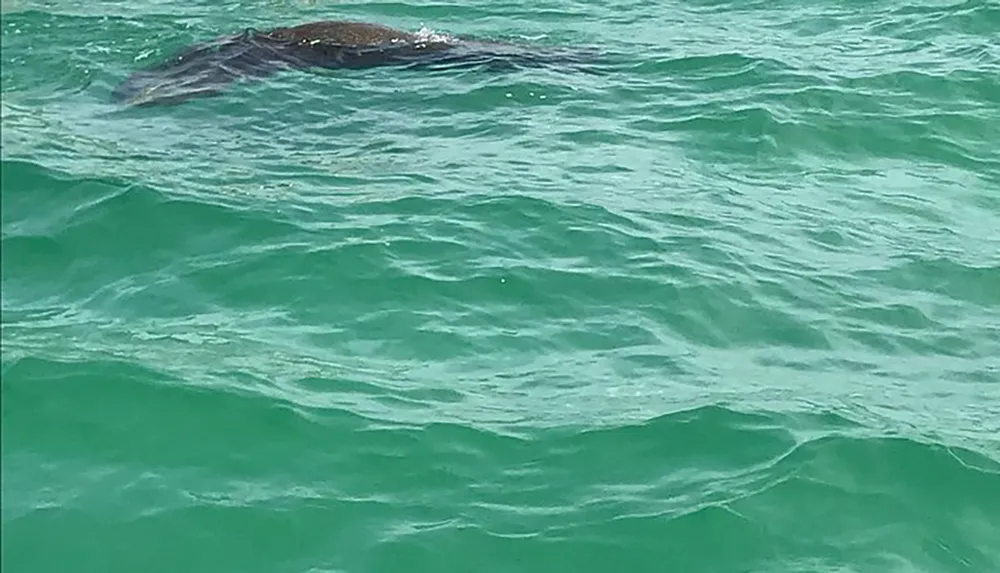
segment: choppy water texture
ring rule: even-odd
[[[941,2],[548,2],[98,1],[4,0],[2,28],[2,569],[6,572],[530,572],[988,572],[1000,570],[1000,8],[995,1]],[[555,68],[433,70],[383,69],[288,73],[217,97],[164,108],[120,108],[109,94],[128,74],[186,45],[243,29],[344,18],[555,47],[588,46],[605,51],[600,74]]]

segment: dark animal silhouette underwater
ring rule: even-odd
[[[347,21],[320,21],[262,31],[248,29],[241,33],[190,46],[159,64],[135,72],[113,90],[112,97],[115,102],[136,105],[179,103],[192,98],[221,94],[232,83],[242,80],[261,80],[283,70],[315,68],[365,68],[390,65],[458,67],[477,66],[506,69],[528,66],[584,64],[592,60],[593,55],[579,49],[549,50],[531,49],[501,42],[483,41],[407,32],[376,24]]]

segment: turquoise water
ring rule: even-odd
[[[1000,7],[996,2],[513,2],[416,3],[4,0],[2,30],[2,565],[4,572],[382,572],[989,572],[1000,570]],[[340,17],[550,47],[599,47],[599,74],[561,68],[294,72],[180,106],[125,109],[110,104],[110,90],[130,73],[188,44],[243,29]]]

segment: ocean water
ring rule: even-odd
[[[543,0],[436,2],[2,0],[2,571],[7,572],[654,572],[880,573],[1000,571],[1000,6],[994,0],[885,2],[702,0],[682,2]],[[190,43],[241,30],[320,19],[351,19],[549,47],[599,49],[592,73],[563,67],[300,71],[174,107],[125,108],[111,103],[110,91],[132,72]]]

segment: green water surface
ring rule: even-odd
[[[880,573],[1000,571],[1000,6],[993,0],[892,2],[475,0],[436,2],[2,0],[2,572],[503,572]],[[110,103],[110,91],[130,73],[196,41],[242,30],[323,19],[352,19],[550,47],[597,47],[603,55],[591,74],[569,68],[299,71],[173,107],[123,108]]]

